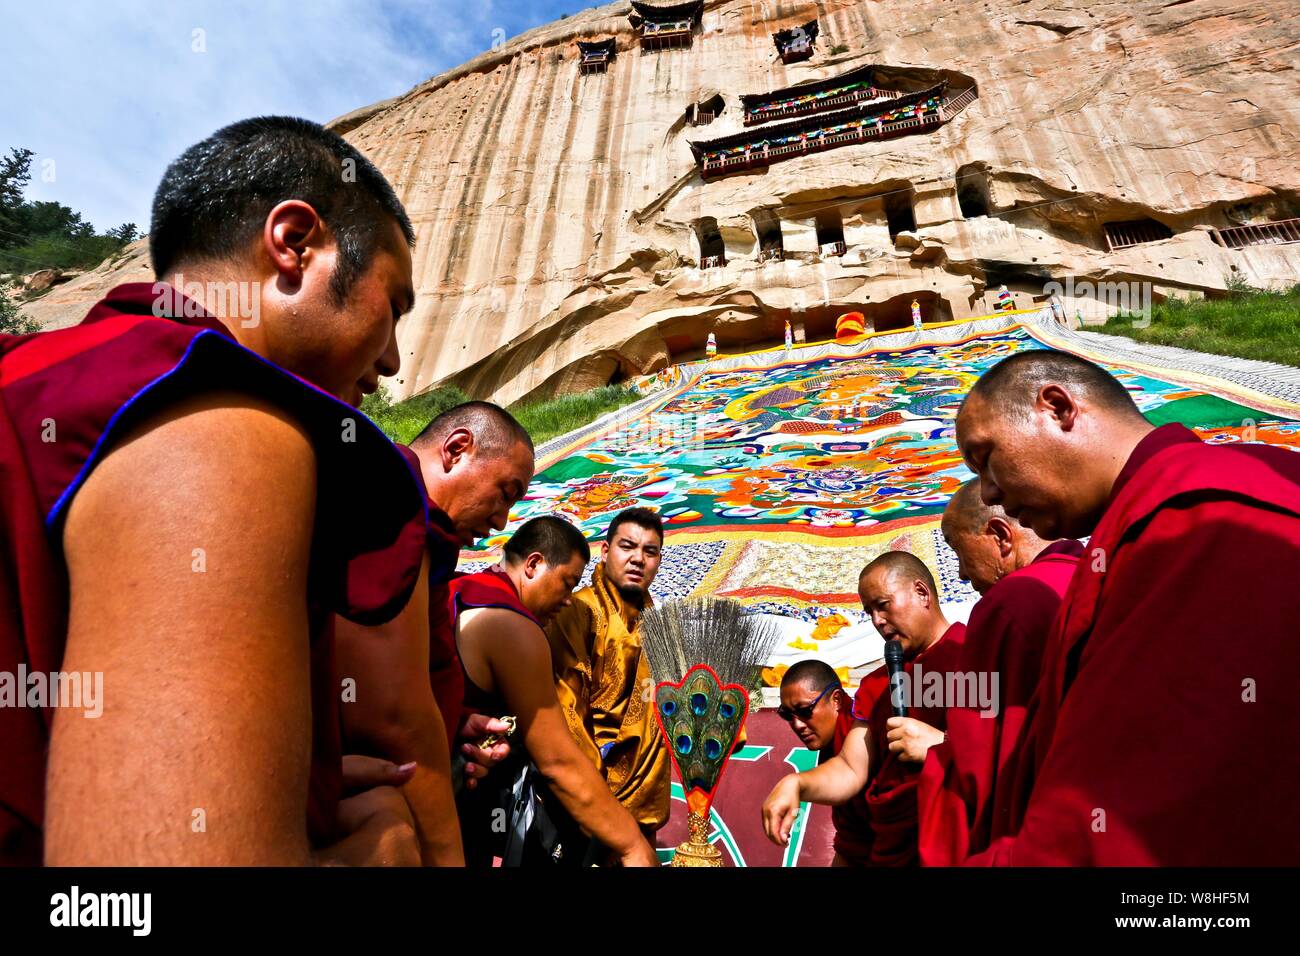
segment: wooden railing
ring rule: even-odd
[[[823,258],[836,257],[845,255],[847,250],[846,245],[844,241],[837,241],[829,243],[821,244],[819,248],[820,254]]]
[[[683,20],[660,23],[645,21],[643,25],[643,36],[653,36],[671,33],[690,32],[692,28],[692,20]]]
[[[1162,224],[1154,220],[1139,220],[1103,224],[1103,230],[1110,252],[1138,245],[1165,240],[1172,237],[1172,231]]]
[[[940,112],[945,122],[962,111],[977,98],[977,91],[975,87],[970,87],[947,100],[941,105]]]
[[[782,261],[784,258],[784,253],[782,248],[770,248],[761,250],[758,256],[758,263]]]
[[[746,111],[743,123],[747,126],[779,118],[800,116],[854,105],[859,103],[896,98],[902,94],[895,91],[870,87],[870,88],[819,100],[815,100],[778,110]]]
[[[1212,235],[1217,243],[1227,248],[1238,249],[1250,246],[1284,244],[1300,242],[1300,217],[1259,224],[1213,229]]]
[[[725,257],[721,255],[705,256],[701,262],[701,269],[720,268],[726,265]]]
[[[796,156],[820,151],[838,146],[901,135],[913,130],[936,127],[942,123],[941,113],[937,111],[921,118],[914,117],[886,124],[841,133],[809,138],[804,142],[753,150],[745,154],[714,160],[703,160],[701,176],[710,176],[754,166],[765,166],[775,161]]]

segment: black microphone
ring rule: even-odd
[[[890,698],[894,716],[907,717],[907,706],[905,700],[904,687],[903,650],[901,643],[894,638],[885,642],[884,657],[888,674]]]

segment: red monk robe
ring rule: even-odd
[[[236,389],[271,401],[294,416],[312,437],[318,463],[317,534],[312,553],[309,602],[312,680],[313,753],[306,827],[316,847],[336,842],[341,778],[338,687],[333,666],[332,613],[369,625],[390,619],[406,604],[419,572],[425,521],[423,502],[408,467],[380,431],[352,408],[236,344],[225,327],[195,303],[162,284],[136,283],[117,286],[75,327],[26,336],[0,336],[0,672],[52,672],[61,667],[70,597],[61,544],[63,520],[76,492],[126,430],[178,402],[206,391]],[[53,709],[0,706],[0,864],[37,865],[41,862],[45,764]],[[339,421],[352,417],[357,422],[354,442],[339,442]],[[178,318],[160,318],[153,310],[159,301],[177,303]],[[57,424],[57,441],[43,440],[48,419]]]
[[[972,610],[957,669],[964,674],[998,675],[996,715],[984,716],[977,700],[947,710],[947,741],[929,750],[918,786],[919,845],[922,865],[955,865],[987,847],[995,816],[1007,816],[1014,783],[1004,771],[1021,733],[1031,699],[1040,677],[1044,646],[1083,549],[1079,541],[1058,541],[1044,548],[1031,563],[1002,578],[988,590]]]
[[[450,754],[456,754],[455,743],[460,721],[465,687],[463,673],[457,652],[449,607],[450,594],[449,583],[456,575],[460,546],[452,520],[428,495],[418,457],[409,447],[398,444],[397,448],[407,460],[419,480],[420,488],[426,499],[428,516],[427,545],[430,556],[429,595],[429,672],[431,687],[445,726]]]
[[[847,803],[832,807],[832,820],[834,829],[833,848],[836,854],[846,862],[856,866],[868,866],[872,844],[872,829],[864,789]],[[841,710],[837,717],[837,723],[830,748],[822,753],[819,763],[839,754],[850,731],[856,722],[854,711],[860,708],[862,712],[869,713],[877,698],[888,693],[888,676],[881,668],[863,677],[855,694],[853,707]]]
[[[1300,756],[1300,707],[1294,691],[1300,684],[1300,454],[1258,445],[1206,445],[1180,424],[1154,430],[1138,444],[1121,473],[1066,595],[1045,655],[1044,671],[1020,753],[1016,789],[1007,820],[1008,833],[968,863],[1027,865],[1295,865],[1300,859]]]
[[[904,761],[888,749],[886,723],[893,715],[889,692],[880,693],[873,701],[867,700],[881,679],[888,683],[887,670],[883,665],[869,676],[871,683],[864,681],[855,697],[854,712],[857,717],[868,721],[871,738],[871,777],[864,794],[872,830],[870,853],[866,866],[909,866],[918,864],[917,786],[921,765]],[[945,730],[945,711],[943,707],[917,706],[929,674],[945,675],[956,667],[967,628],[963,623],[953,623],[935,643],[903,666],[910,679],[919,663],[922,672],[920,684],[910,680],[913,689],[908,701],[908,715],[939,730]]]

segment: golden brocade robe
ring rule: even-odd
[[[557,694],[572,736],[605,777],[612,793],[642,827],[657,831],[669,818],[671,763],[653,711],[653,683],[636,628],[640,612],[626,602],[605,575],[603,561],[594,568],[591,585],[574,593],[572,606],[562,609],[546,629],[551,648]]]

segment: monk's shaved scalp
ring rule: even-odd
[[[980,533],[991,518],[1000,517],[1012,524],[1016,523],[1008,517],[1000,505],[988,505],[982,501],[979,478],[975,478],[963,483],[952,496],[945,512],[958,530],[969,533]]]
[[[805,682],[819,693],[829,686],[841,687],[840,680],[832,667],[823,661],[815,659],[805,659],[791,666],[782,677],[781,688],[792,687]]]
[[[522,443],[530,453],[534,451],[533,443],[528,433],[508,411],[490,402],[472,401],[454,407],[440,414],[425,427],[410,445],[417,451],[439,447],[454,430],[463,428],[471,433],[480,452],[490,456],[507,454],[518,444]]]
[[[574,526],[561,518],[550,515],[544,515],[529,520],[519,527],[503,548],[504,556],[509,564],[517,564],[525,560],[530,554],[539,553],[550,566],[555,567],[566,564],[576,557],[580,557],[585,565],[590,559],[590,547],[582,533]]]
[[[937,599],[939,591],[930,569],[916,556],[907,551],[892,550],[883,553],[865,566],[860,574],[859,583],[869,574],[879,569],[885,569],[891,576],[900,575],[908,582],[921,581]]]
[[[997,410],[1006,413],[1027,414],[1040,390],[1046,385],[1057,384],[1063,386],[1077,397],[1084,398],[1100,408],[1115,414],[1141,416],[1129,392],[1115,377],[1099,366],[1085,359],[1061,351],[1036,349],[1017,353],[1003,360],[984,373],[970,390],[967,400],[978,399],[989,403]]]

